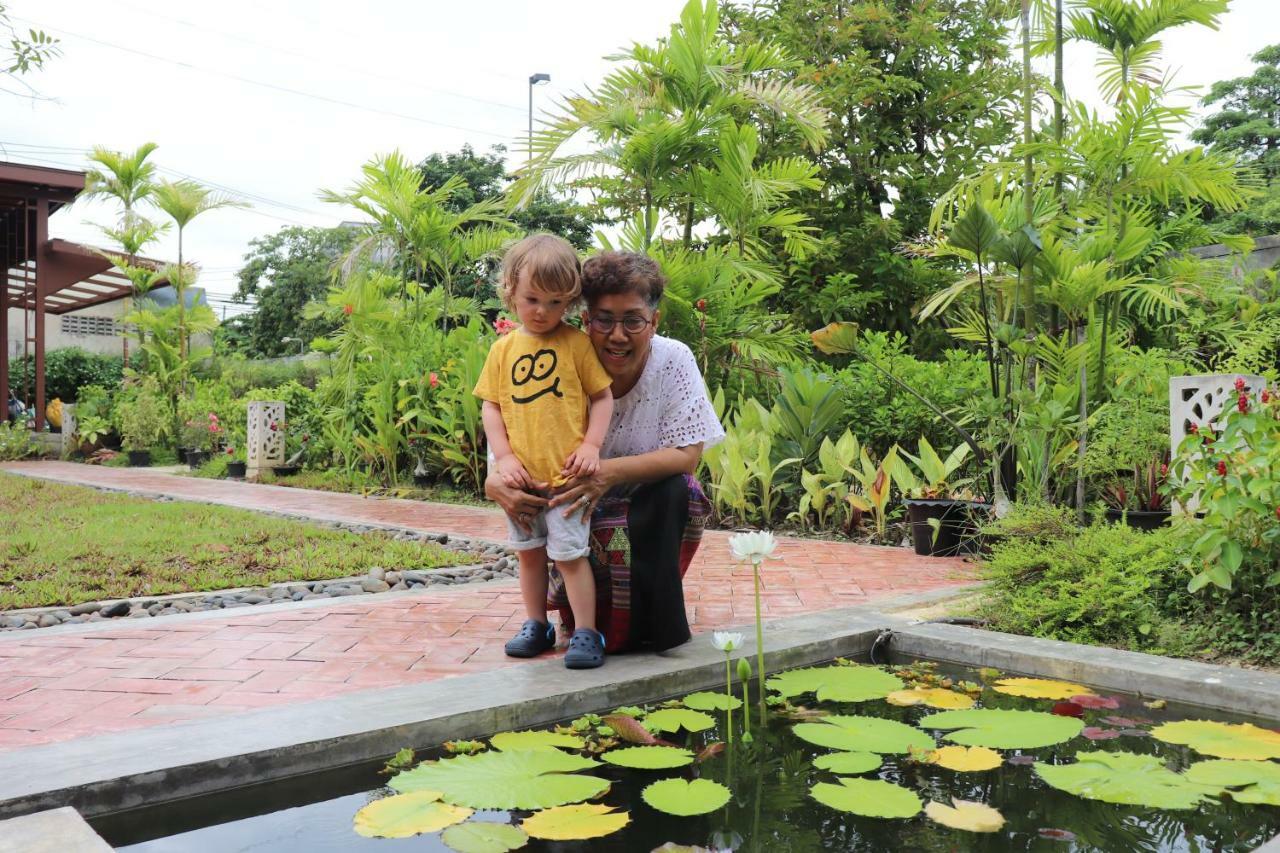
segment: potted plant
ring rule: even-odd
[[[279,429],[285,433],[285,447],[287,456],[283,465],[274,468],[273,473],[278,476],[290,476],[298,474],[302,468],[302,462],[310,446],[311,436],[308,432],[297,430],[291,430],[288,423],[284,421],[270,425],[273,430]]]
[[[206,416],[185,421],[183,431],[183,443],[188,449],[186,453],[186,461],[191,469],[199,468],[217,451],[223,436],[222,426],[217,415],[210,411]]]
[[[127,452],[130,464],[136,466],[149,466],[151,461],[150,449],[157,445],[166,432],[169,418],[167,407],[156,391],[149,387],[144,387],[130,400],[121,404],[118,415],[123,449]]]
[[[1147,530],[1158,528],[1168,520],[1170,512],[1165,491],[1167,475],[1167,413],[1153,399],[1136,397],[1114,400],[1098,412],[1084,457],[1083,472],[1096,497],[1106,505],[1106,518],[1112,522],[1123,522],[1132,527]]]
[[[903,452],[902,457],[911,461],[915,471],[899,458],[894,470],[894,479],[903,493],[913,545],[917,554],[924,556],[954,556],[960,553],[966,541],[977,537],[977,527],[973,519],[975,510],[987,506],[965,488],[972,478],[954,479],[956,473],[963,467],[970,450],[966,443],[958,444],[943,460],[924,436],[919,439],[918,456]]]
[[[247,475],[247,461],[246,452],[243,442],[238,442],[227,445],[224,452],[227,458],[226,474],[229,479],[244,479]]]

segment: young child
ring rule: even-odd
[[[557,236],[543,234],[528,237],[511,248],[503,259],[502,296],[507,308],[516,312],[520,326],[494,342],[474,392],[483,402],[483,424],[498,471],[506,485],[532,491],[548,483],[553,491],[576,477],[593,475],[599,469],[599,453],[612,413],[611,379],[599,362],[587,335],[563,322],[564,315],[581,294],[580,263],[572,245]],[[604,637],[595,628],[595,583],[587,557],[590,519],[585,511],[565,518],[563,509],[544,510],[530,520],[531,533],[507,520],[512,547],[518,552],[520,585],[527,618],[518,634],[504,646],[507,656],[531,658],[555,646],[555,631],[547,622],[548,557],[555,561],[565,583],[576,626],[565,659],[566,668],[598,668],[604,661]]]

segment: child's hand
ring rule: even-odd
[[[580,477],[591,476],[597,473],[600,467],[599,447],[588,443],[584,442],[567,459],[562,473],[566,478],[571,480]]]
[[[520,461],[513,453],[496,460],[499,474],[507,487],[528,490],[534,487],[533,481]]]

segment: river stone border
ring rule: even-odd
[[[67,625],[249,607],[257,605],[426,589],[432,587],[482,583],[516,577],[518,560],[511,548],[486,540],[377,524],[329,521],[291,513],[244,509],[326,528],[359,534],[386,533],[398,540],[438,544],[478,558],[478,563],[430,569],[413,569],[372,567],[366,575],[322,580],[284,582],[263,586],[87,602],[68,607],[47,607],[0,611],[0,633]],[[185,499],[114,489],[97,489],[156,501],[177,502]]]

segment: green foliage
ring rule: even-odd
[[[234,395],[241,395],[255,388],[273,388],[292,381],[314,389],[321,378],[331,375],[332,367],[328,358],[321,356],[310,356],[304,359],[248,359],[238,356],[221,356],[212,362],[206,374],[223,382]]]
[[[125,450],[148,450],[159,444],[166,436],[170,436],[173,419],[173,414],[168,402],[161,394],[157,383],[149,380],[121,394],[116,409],[118,430]]]
[[[966,746],[977,746],[998,749],[1033,749],[1063,743],[1080,734],[1084,723],[1077,718],[1035,711],[984,708],[942,711],[925,716],[918,723],[923,728],[947,730],[944,739]]]
[[[46,351],[45,368],[46,400],[60,399],[65,403],[74,403],[78,401],[77,389],[85,385],[95,385],[112,388],[120,384],[123,374],[122,358],[118,356],[101,355],[90,353],[78,347],[68,347]],[[10,387],[22,398],[34,384],[34,355],[23,359],[14,359],[10,365]]]
[[[1117,509],[1152,511],[1166,508],[1165,493],[1168,410],[1167,403],[1162,399],[1143,394],[1115,399],[1098,411],[1091,425],[1090,439],[1084,458],[1084,471],[1096,493],[1110,506]]]
[[[359,535],[225,507],[181,502],[159,502],[0,474],[0,512],[6,520],[4,544],[0,546],[0,610],[42,606],[68,606],[86,601],[265,585],[276,582],[347,577],[377,566],[429,569],[466,563],[470,558],[430,544],[400,541],[382,534]]]
[[[32,437],[31,431],[23,425],[10,423],[4,419],[0,419],[0,461],[16,461],[37,455],[37,448]]]
[[[1077,754],[1075,764],[1057,765],[1038,762],[1033,766],[1036,774],[1051,787],[1090,799],[1106,802],[1166,809],[1194,809],[1207,802],[1214,791],[1211,787],[1193,782],[1184,775],[1173,772],[1156,756],[1129,753],[1083,752]]]
[[[1146,533],[1124,526],[1099,523],[1083,528],[1076,525],[1073,514],[1064,508],[1017,505],[1012,513],[986,531],[997,538],[990,557],[983,561],[982,574],[990,583],[990,597],[980,611],[995,630],[1074,642],[1158,653],[1185,653],[1189,650],[1170,602],[1181,585],[1180,553],[1174,535],[1168,530]]]

